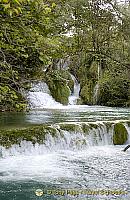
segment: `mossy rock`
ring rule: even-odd
[[[81,132],[79,125],[77,124],[71,124],[65,123],[67,124],[60,124],[60,129],[70,132],[76,132],[80,130]]]
[[[125,127],[122,123],[118,123],[114,125],[114,129],[113,140],[113,144],[116,145],[123,145],[128,139],[128,133]]]
[[[47,83],[52,96],[56,101],[62,103],[63,105],[67,105],[68,104],[68,100],[70,95],[70,89],[68,85],[68,82],[71,81],[66,78],[68,78],[68,74],[64,72],[60,71],[57,70],[57,71],[49,73],[46,76],[46,83]]]
[[[93,95],[94,85],[92,80],[88,80],[81,90],[80,95],[81,99],[85,105],[86,104],[91,105],[93,102]]]
[[[66,105],[68,104],[68,100],[70,93],[69,87],[68,87],[66,83],[57,81],[55,81],[54,84],[53,90],[51,90],[51,93],[54,99],[58,102],[63,103],[61,104]]]
[[[36,143],[43,144],[45,139],[45,135],[50,134],[54,137],[58,134],[55,133],[57,132],[56,129],[46,125],[39,125],[37,126],[24,128],[18,129],[8,129],[0,130],[0,144],[1,146],[10,147],[14,144],[20,144],[23,140],[32,142],[34,144]]]
[[[82,128],[83,132],[88,134],[90,129],[89,124],[83,123],[82,124]]]

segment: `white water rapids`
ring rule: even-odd
[[[74,76],[71,74],[71,77],[74,82],[74,90],[72,94],[70,95],[69,100],[69,104],[71,105],[75,105],[77,102],[77,100],[79,97],[80,85]]]
[[[29,102],[31,108],[35,109],[52,108],[61,108],[64,106],[58,102],[57,102],[53,99],[51,95],[48,87],[46,83],[42,82],[37,82],[39,83],[34,83],[28,94],[28,98]],[[77,103],[77,99],[79,98],[80,85],[76,79],[72,74],[71,77],[74,82],[74,90],[72,94],[70,94],[69,101],[69,105],[75,105]]]
[[[0,190],[1,197],[5,197],[1,200],[6,199],[7,194],[18,197],[19,193],[24,197],[20,199],[37,199],[35,193],[36,189],[41,189],[46,192],[46,190],[52,190],[56,189],[60,191],[63,190],[69,190],[84,191],[88,190],[95,191],[99,190],[112,191],[121,191],[121,194],[117,195],[113,194],[105,195],[92,195],[82,194],[75,196],[67,194],[63,196],[61,195],[48,195],[46,194],[42,196],[42,200],[49,199],[55,199],[59,200],[64,199],[68,200],[75,199],[81,200],[85,199],[94,200],[104,200],[125,199],[129,200],[130,196],[129,194],[130,190],[130,178],[129,180],[130,171],[129,167],[130,161],[130,155],[129,150],[126,154],[120,150],[124,147],[102,146],[98,146],[92,147],[92,146],[82,150],[74,151],[68,150],[64,150],[48,152],[42,152],[38,155],[37,151],[29,155],[24,155],[10,156],[0,160],[0,181],[1,187],[3,187],[3,183],[7,183],[10,189],[6,189]],[[29,187],[25,188],[26,184]]]
[[[22,194],[24,199],[27,198],[23,195],[27,193],[29,199],[37,199],[34,191],[38,188],[43,190],[46,192],[47,190],[57,188],[57,190],[69,190],[84,191],[86,190],[97,191],[103,190],[108,191],[120,191],[123,193],[116,195],[110,193],[109,195],[92,195],[80,194],[76,196],[71,194],[65,194],[64,197],[52,194],[50,196],[46,194],[41,198],[45,200],[47,198],[61,200],[65,199],[68,200],[76,199],[81,200],[85,199],[94,200],[99,199],[97,200],[130,199],[130,171],[129,167],[130,161],[130,149],[126,152],[122,151],[125,145],[119,146],[114,146],[112,143],[112,138],[113,128],[108,129],[101,121],[99,124],[99,128],[90,128],[89,134],[83,134],[80,128],[75,132],[60,130],[54,138],[51,134],[47,134],[45,139],[44,144],[36,144],[34,145],[30,142],[24,141],[19,145],[13,145],[10,149],[1,148],[0,169],[0,183],[3,188],[5,183],[7,184],[13,189],[5,191],[14,195]],[[25,189],[24,185],[28,184],[29,190]],[[59,130],[58,125],[54,126]],[[3,198],[5,188],[3,189]],[[18,188],[14,190],[16,187],[16,183]],[[19,187],[21,188],[19,192]]]
[[[39,82],[35,84],[34,83],[31,89],[28,94],[28,98],[31,108],[36,108],[34,109],[41,108],[50,108],[62,106],[63,105],[59,103],[54,100],[50,94],[50,92],[46,83],[42,82]]]
[[[33,124],[49,123],[57,129],[56,137],[52,137],[51,133],[46,135],[43,145],[36,143],[35,145],[28,141],[29,142],[23,140],[20,145],[12,145],[12,147],[7,149],[3,147],[0,147],[0,200],[72,200],[130,200],[130,148],[125,152],[122,151],[126,145],[122,145],[114,146],[112,140],[113,130],[113,126],[106,126],[106,120],[112,123],[116,120],[119,121],[130,119],[130,110],[121,108],[112,108],[97,106],[90,106],[84,105],[80,106],[76,105],[72,105],[64,106],[54,100],[51,96],[46,84],[40,82],[32,87],[28,97],[32,108],[35,108],[35,111],[26,114],[25,116],[21,115],[2,116],[2,120],[9,124],[15,119],[18,125],[21,121]],[[58,125],[62,122],[63,124],[68,123],[79,123],[79,128],[76,132],[62,130]],[[75,104],[79,94],[79,84],[75,81],[75,87],[74,92],[70,98],[70,104]],[[92,125],[89,130],[85,135],[80,128],[80,123],[91,123]],[[59,195],[53,191],[60,191],[75,190],[79,194],[66,193]],[[41,197],[36,196],[35,192],[38,188],[45,192]],[[87,193],[88,190],[92,192],[95,191],[105,191],[105,194],[93,194]],[[130,128],[126,125],[126,127],[130,136]],[[118,194],[113,193],[118,190]],[[127,142],[128,144],[130,141],[130,137]],[[48,191],[52,191],[48,195]],[[37,109],[42,109],[38,111]],[[94,124],[99,126],[94,126]]]

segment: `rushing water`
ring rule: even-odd
[[[35,152],[29,155],[22,154],[18,156],[12,156],[6,157],[0,160],[0,194],[1,200],[17,199],[17,200],[30,199],[55,199],[59,200],[68,199],[88,199],[92,200],[101,199],[110,199],[108,200],[117,199],[122,199],[122,200],[130,198],[130,171],[129,167],[130,163],[130,152],[125,153],[121,151],[123,147],[121,146],[116,147],[110,146],[97,146],[93,147],[89,147],[83,150],[78,150],[72,151],[68,150],[64,150],[53,152],[47,152],[39,154]],[[103,189],[106,192],[110,191],[108,195],[106,194],[102,194],[94,195],[90,193],[88,195],[88,191],[102,191]],[[40,189],[44,191],[44,195],[41,197],[37,197],[35,193],[36,189]],[[118,195],[113,195],[116,190]],[[74,191],[78,193],[78,195],[75,194]],[[70,189],[74,192],[69,192]],[[59,191],[57,195],[56,190]]]
[[[82,131],[73,132],[65,131],[53,138],[52,136],[48,134],[43,144],[37,144],[33,145],[31,142],[23,141],[20,146],[14,144],[11,148],[7,149],[0,147],[0,200],[71,200],[75,199],[80,200],[130,200],[130,149],[126,152],[122,151],[125,145],[115,146],[112,143],[112,136],[113,130],[108,131],[103,122],[108,121],[113,123],[115,121],[125,121],[130,120],[130,109],[122,108],[113,108],[97,106],[79,106],[75,105],[63,106],[55,101],[50,95],[48,90],[44,84],[43,90],[34,88],[35,91],[30,91],[30,98],[34,109],[35,105],[38,108],[27,113],[4,113],[0,115],[0,127],[2,128],[24,127],[33,124],[47,124],[55,126],[62,122],[63,124],[67,122],[72,123],[80,123],[84,122],[89,123],[102,124],[96,129],[91,129],[88,135],[83,135]],[[39,190],[44,193],[37,197]],[[130,128],[127,127],[129,133],[130,135]]]
[[[74,90],[72,94],[70,95],[69,100],[69,104],[72,105],[76,104],[77,102],[77,100],[79,97],[80,85],[76,79],[73,75],[71,75],[72,79],[74,82]]]
[[[29,101],[30,107],[33,108],[43,108],[47,107],[45,108],[56,106],[54,107],[58,106],[57,107],[61,105],[61,104],[55,101],[50,94],[50,93],[49,89],[46,83],[42,82],[38,82],[33,84],[31,89],[27,95],[27,97]]]
[[[95,121],[104,121],[125,120],[130,120],[130,109],[122,108],[112,108],[99,106],[95,106],[75,105],[72,105],[68,106],[62,106],[51,108],[47,108],[36,110],[31,111],[27,113],[4,113],[0,114],[0,127],[2,128],[7,127],[5,128],[13,127],[17,127],[25,126],[33,124],[53,123],[64,122],[77,122],[90,121],[88,122]]]
[[[0,128],[4,128],[17,127],[27,126],[33,124],[53,123],[64,122],[70,122],[97,121],[103,121],[124,120],[130,120],[130,108],[114,108],[99,106],[76,105],[75,104],[78,98],[79,98],[79,94],[80,86],[75,77],[71,75],[73,80],[74,80],[74,90],[73,94],[70,94],[69,100],[69,104],[73,104],[72,105],[64,106],[61,104],[55,101],[50,94],[50,92],[46,83],[40,82],[33,84],[32,87],[27,96],[30,105],[32,109],[30,112],[26,113],[4,113],[0,114]]]

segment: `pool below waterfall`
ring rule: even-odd
[[[72,105],[53,108],[48,108],[33,110],[27,113],[4,113],[0,115],[0,126],[1,130],[12,129],[17,128],[18,130],[22,128],[30,127],[41,124],[50,126],[56,129],[56,133],[54,137],[48,132],[42,144],[37,143],[33,144],[29,141],[24,140],[19,144],[13,144],[10,148],[0,147],[0,200],[39,200],[71,200],[75,199],[80,200],[120,200],[130,200],[130,148],[125,152],[123,152],[124,147],[130,142],[129,138],[125,145],[113,145],[112,137],[113,131],[113,124],[119,122],[124,124],[129,134],[130,134],[130,129],[129,125],[130,117],[130,109],[122,108],[113,108],[97,106],[82,106]],[[76,131],[72,130],[61,130],[61,126],[66,125],[67,124],[75,125],[77,127]],[[86,135],[82,130],[82,125],[86,123],[89,128]]]

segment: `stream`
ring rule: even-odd
[[[129,141],[129,139],[125,145],[113,145],[112,140],[108,135],[105,128],[99,127],[96,131],[96,143],[94,138],[86,136],[85,140],[88,142],[83,145],[79,145],[80,139],[84,137],[80,131],[73,135],[67,131],[64,131],[64,139],[60,136],[52,138],[48,135],[44,144],[31,144],[31,142],[23,141],[20,146],[15,145],[8,149],[1,147],[0,150],[0,200],[71,200],[75,199],[80,200],[130,200],[130,149],[125,152],[122,151]],[[76,105],[72,105],[64,106],[58,103],[55,104],[54,100],[51,98],[51,103],[47,106],[45,106],[50,97],[45,94],[42,98],[44,98],[44,105],[40,103],[38,107],[26,113],[0,113],[0,129],[9,129],[26,127],[38,124],[44,124],[53,125],[61,123],[74,123],[91,122],[96,124],[105,122],[124,121],[124,123],[130,120],[130,109],[122,108],[114,108],[98,106]],[[38,93],[37,97],[41,98],[41,91],[37,91]],[[34,99],[32,103],[37,102]],[[130,134],[130,129],[128,129],[128,133]],[[75,140],[75,144],[71,143]]]

